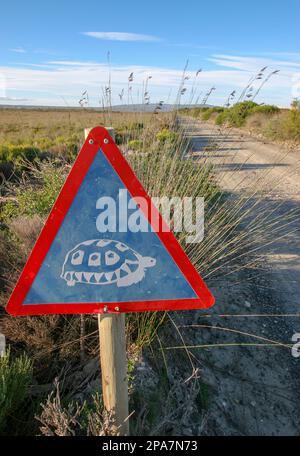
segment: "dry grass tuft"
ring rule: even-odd
[[[39,429],[41,434],[45,436],[74,436],[78,435],[103,436],[112,435],[111,430],[114,425],[113,413],[109,413],[103,410],[103,405],[98,395],[93,395],[89,403],[85,401],[81,404],[76,401],[66,402],[61,399],[60,385],[58,379],[54,380],[54,390],[48,396],[45,402],[41,406],[42,410],[40,414],[35,417],[41,424]],[[118,430],[115,434],[118,435]]]
[[[43,226],[43,221],[41,217],[37,214],[31,217],[27,216],[20,216],[13,219],[9,222],[9,228],[12,233],[17,236],[17,237],[21,242],[22,248],[24,251],[24,255],[28,256]]]
[[[81,428],[78,419],[82,411],[83,407],[71,402],[65,407],[62,406],[59,387],[59,382],[55,379],[55,386],[56,392],[51,392],[46,401],[45,404],[41,404],[42,410],[41,414],[35,418],[41,423],[40,430],[41,434],[47,436],[72,436],[76,435],[76,428]]]

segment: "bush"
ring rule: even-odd
[[[300,140],[300,111],[289,111],[282,125],[283,136],[284,135],[286,139],[289,139]]]
[[[60,135],[52,139],[42,137],[35,140],[29,141],[25,143],[14,142],[8,143],[3,143],[0,147],[0,164],[10,163],[15,165],[17,169],[23,166],[25,162],[32,162],[37,158],[41,159],[50,156],[54,156],[63,157],[69,160],[73,160],[79,150],[80,142],[78,135],[74,134],[70,136],[64,136]]]
[[[17,164],[25,160],[29,161],[33,161],[37,157],[38,157],[40,153],[39,149],[36,148],[30,145],[23,145],[5,144],[0,146],[0,163],[7,163],[9,162]]]
[[[202,120],[204,120],[205,121],[210,119],[212,115],[216,113],[223,113],[225,108],[221,107],[213,107],[205,110],[202,115]]]
[[[208,107],[195,107],[191,108],[181,108],[178,110],[180,114],[191,116],[195,118],[199,118],[205,112],[211,108]]]
[[[263,133],[271,139],[284,140],[300,141],[300,111],[291,110],[282,115],[270,120],[266,127],[264,128]]]
[[[138,139],[131,139],[133,140],[129,140],[127,144],[128,148],[136,151],[137,150],[141,150],[143,146],[143,141]]]
[[[300,100],[296,98],[295,97],[292,101],[290,107],[291,105],[291,109],[296,110],[300,110]]]
[[[224,124],[227,119],[227,112],[225,109],[224,111],[218,114],[215,120],[215,124],[217,125],[221,125]]]
[[[123,129],[116,129],[115,132],[115,141],[117,145],[125,144],[129,141],[134,139],[136,136],[136,132],[134,131],[130,131],[129,129],[125,129],[121,128]]]
[[[217,125],[221,125],[226,122],[231,126],[240,127],[244,125],[247,118],[252,115],[256,113],[260,113],[265,114],[272,115],[280,111],[279,108],[273,105],[259,105],[252,101],[242,101],[244,102],[237,103],[231,107],[226,109],[227,110],[220,111],[215,121]]]
[[[171,143],[175,143],[178,138],[178,134],[175,132],[174,132],[167,128],[163,128],[156,134],[156,138],[159,142],[163,143],[167,143],[167,142]]]
[[[127,128],[130,130],[132,130],[141,131],[144,127],[144,123],[142,122],[131,122],[133,123],[129,123]]]
[[[250,114],[254,107],[258,106],[257,104],[251,101],[247,101],[238,103],[229,108],[228,108],[217,116],[216,123],[219,125],[225,122],[232,126],[240,127],[244,124],[247,117]]]
[[[36,168],[33,171],[34,177],[40,181],[40,186],[38,187],[31,184],[26,187],[20,186],[15,189],[15,200],[12,200],[6,203],[2,209],[0,219],[7,222],[10,218],[23,215],[30,216],[38,215],[44,217],[49,213],[56,198],[63,184],[65,177],[65,173],[62,167],[57,167],[50,163],[40,164],[40,169]]]
[[[50,393],[45,403],[41,404],[42,410],[40,414],[35,417],[40,423],[40,434],[46,436],[75,436],[90,435],[98,436],[111,435],[111,427],[114,423],[114,418],[113,413],[108,413],[104,410],[102,401],[98,393],[92,394],[88,401],[80,402],[78,400],[72,401],[66,401],[61,396],[60,386],[57,378],[54,383],[55,390]]]
[[[0,357],[0,433],[2,433],[6,430],[8,423],[8,419],[19,413],[19,407],[23,404],[26,397],[28,387],[32,380],[32,361],[24,354],[13,360],[11,360],[10,351],[8,350],[3,357]]]
[[[270,115],[276,114],[276,113],[280,112],[280,110],[277,106],[273,105],[258,105],[252,108],[254,109],[251,110],[251,114],[256,113],[260,113]]]
[[[125,126],[127,127],[117,128],[115,130],[115,141],[117,145],[126,144],[128,141],[133,140],[138,136],[136,135],[140,135],[144,127],[144,123],[140,122],[132,122]]]

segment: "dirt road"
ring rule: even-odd
[[[215,126],[197,123],[192,125],[194,127],[193,136],[193,146],[195,150],[195,154],[199,153],[206,146],[212,143],[219,146],[218,151],[214,159],[220,166],[219,170],[223,172],[236,171],[230,175],[230,180],[226,178],[226,173],[223,182],[229,190],[233,190],[239,181],[244,181],[244,187],[249,187],[257,179],[259,174],[268,172],[272,177],[274,185],[274,190],[278,197],[293,198],[299,201],[300,195],[300,146],[298,150],[289,150],[273,143],[258,139],[251,136],[236,129],[228,129],[222,130]]]
[[[218,146],[217,152],[210,155],[210,160],[216,164],[216,172],[221,175],[220,181],[223,189],[233,192],[241,191],[245,189],[249,190],[259,182],[264,182],[268,196],[278,200],[282,200],[282,205],[280,209],[281,215],[289,211],[300,209],[300,150],[288,151],[277,145],[256,139],[235,129],[221,131],[215,126],[193,122],[190,126],[190,133],[192,137],[194,151],[193,155],[201,154],[204,148],[210,144]],[[269,264],[272,268],[274,276],[274,287],[278,293],[284,295],[283,305],[287,313],[300,313],[300,217],[297,222],[293,223],[293,227],[287,226],[288,230],[296,229],[292,242],[288,243],[284,240],[275,240],[271,248],[266,249],[265,254]]]
[[[286,346],[271,347],[266,344],[259,347],[248,345],[234,347],[235,343],[252,342],[240,334],[227,338],[228,333],[220,328],[225,327],[265,338],[253,342],[279,341],[283,344],[292,344],[292,336],[296,333],[300,333],[300,217],[285,228],[293,232],[288,240],[274,238],[272,244],[264,248],[265,266],[264,271],[252,278],[253,271],[245,269],[242,273],[231,277],[226,283],[214,289],[217,300],[212,314],[207,319],[207,323],[217,328],[211,330],[199,332],[194,336],[194,343],[232,342],[233,346],[224,348],[220,347],[201,352],[202,368],[202,377],[211,389],[211,404],[207,413],[204,433],[210,434],[243,435],[300,435],[300,415],[298,406],[300,397],[300,357],[296,358],[292,356],[291,349]],[[183,120],[188,135],[191,139],[193,147],[192,156],[203,155],[211,147],[210,158],[216,166],[215,170],[221,186],[233,195],[256,186],[262,181],[268,183],[265,189],[266,197],[281,203],[278,213],[282,214],[299,209],[300,195],[300,150],[288,151],[276,145],[259,140],[235,130],[219,131],[217,127],[192,120]],[[247,317],[220,317],[220,314],[247,314]],[[200,315],[197,322],[203,324],[204,320]],[[262,210],[262,206],[258,205],[256,211]],[[271,316],[255,316],[267,314]]]
[[[160,402],[160,410],[155,409],[156,425],[150,431],[170,435],[300,435],[300,357],[292,357],[293,334],[300,333],[300,220],[299,216],[280,231],[291,233],[288,238],[281,238],[268,228],[272,244],[265,245],[264,241],[258,240],[263,246],[260,262],[253,268],[242,263],[242,268],[226,276],[220,274],[217,279],[206,280],[216,298],[216,305],[209,310],[170,312],[168,323],[161,327],[158,346],[146,354],[136,379],[142,390],[145,410],[149,410],[149,404]],[[275,205],[274,223],[288,213],[299,209],[300,191],[299,152],[286,153],[277,146],[259,141],[235,131],[220,132],[212,126],[185,119],[181,119],[193,146],[186,158],[194,159],[200,157],[199,166],[206,156],[215,166],[215,174],[219,185],[226,193],[225,203],[234,206],[241,198],[254,192],[259,203],[253,206],[252,216],[265,212],[268,205]],[[244,225],[240,228],[246,232],[249,227]],[[163,346],[163,361],[159,355]]]

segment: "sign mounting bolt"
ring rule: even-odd
[[[92,144],[90,145],[94,144],[94,140],[92,139],[90,139],[89,142],[89,144]]]
[[[120,310],[118,306],[116,306],[115,309],[115,311],[119,312],[119,310]]]
[[[109,142],[109,141],[106,137],[104,140],[104,144],[108,144]]]

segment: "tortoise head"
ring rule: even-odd
[[[141,262],[141,263],[145,268],[154,267],[156,264],[156,260],[154,258],[150,257],[142,257]]]

